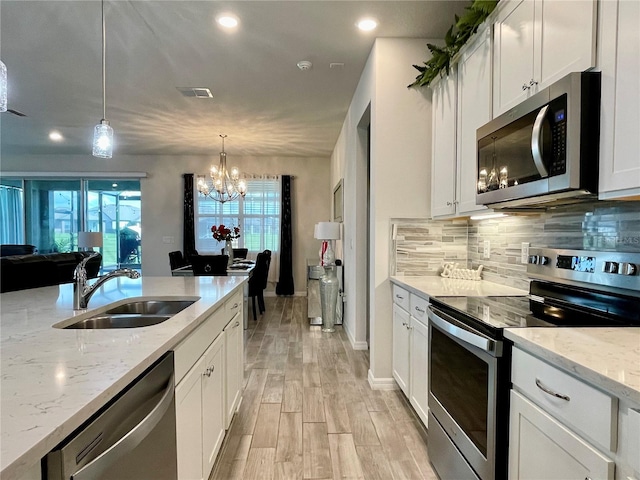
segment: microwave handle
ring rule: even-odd
[[[539,112],[534,123],[531,141],[531,151],[535,165],[541,177],[545,178],[549,176],[548,172],[543,162],[541,147],[542,124],[550,106],[546,104]]]

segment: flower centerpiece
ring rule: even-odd
[[[231,265],[233,262],[233,255],[232,240],[236,239],[240,237],[240,228],[236,226],[236,227],[227,228],[223,223],[218,226],[213,225],[211,228],[212,236],[216,241],[225,241],[224,254],[228,256],[228,265]]]
[[[215,240],[220,241],[230,242],[231,240],[236,239],[240,237],[240,228],[236,227],[228,228],[223,223],[218,226],[212,226],[211,229],[212,235]]]

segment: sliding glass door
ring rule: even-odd
[[[140,270],[142,249],[141,236],[141,196],[139,179],[115,179],[101,178],[93,179],[71,178],[10,178],[2,177],[0,184],[0,244],[30,244],[36,246],[38,254],[78,251],[78,231],[103,232],[103,247],[99,249],[103,256],[102,270],[109,271],[125,266]]]
[[[77,251],[77,235],[81,225],[81,194],[81,180],[54,180],[26,179],[25,183],[25,199],[26,239],[28,244],[35,245],[39,253],[48,253]]]
[[[140,268],[141,264],[142,243],[141,232],[141,205],[140,184],[139,180],[86,180],[87,204],[86,224],[89,231],[103,232],[103,269],[110,270],[125,266],[131,268]]]

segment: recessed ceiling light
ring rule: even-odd
[[[225,28],[234,28],[238,26],[239,21],[238,17],[232,14],[228,13],[224,13],[216,16],[216,22],[220,25]]]
[[[369,31],[374,30],[377,26],[378,24],[376,20],[372,18],[366,18],[358,21],[356,25],[360,30],[365,31]]]
[[[60,132],[56,131],[51,131],[49,134],[50,141],[51,140],[57,142],[62,141],[64,138]]]

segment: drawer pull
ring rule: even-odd
[[[395,297],[401,300],[404,300],[404,297],[398,294],[396,294]]]
[[[566,395],[558,393],[546,387],[537,377],[535,381],[537,387],[547,394],[566,401],[570,401],[570,397]]]
[[[203,374],[205,376],[210,377],[213,372],[214,372],[215,368],[216,367],[212,366],[210,368],[209,366]]]
[[[236,321],[236,322],[233,327],[234,328],[238,327],[239,325],[239,321]]]
[[[426,312],[425,310],[421,309],[417,306],[415,306],[415,310],[422,314],[425,314]]]
[[[238,303],[234,303],[234,306],[233,304],[232,309],[235,309],[239,307],[239,304]]]

